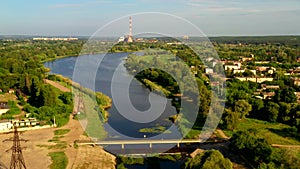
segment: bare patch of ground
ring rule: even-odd
[[[103,150],[102,148],[97,146],[93,147],[89,146],[84,146],[74,147],[74,142],[77,140],[89,140],[89,138],[88,137],[83,135],[84,131],[79,121],[73,119],[71,115],[68,124],[60,128],[61,129],[71,129],[69,130],[71,131],[64,135],[65,136],[59,140],[67,143],[67,147],[64,151],[68,158],[68,164],[67,169],[77,168],[81,168],[83,169],[88,168],[92,168],[99,169],[97,168],[106,169],[110,169],[115,168],[115,157],[112,155]]]
[[[11,93],[12,94],[8,93],[3,93],[5,94],[0,94],[0,102],[8,102],[9,100],[13,100],[13,101],[17,100],[17,98],[15,94]]]
[[[36,169],[47,168],[52,162],[51,163],[51,158],[48,156],[49,150],[38,145],[53,145],[53,143],[47,142],[54,136],[53,131],[56,129],[52,128],[46,128],[48,129],[43,129],[27,131],[22,133],[19,138],[21,138],[29,141],[25,142],[21,142],[21,147],[26,147],[22,149],[23,155],[27,168],[32,169]],[[9,167],[10,163],[11,155],[11,151],[6,152],[6,150],[10,149],[14,143],[10,141],[4,142],[2,141],[4,140],[13,137],[13,133],[8,133],[10,134],[0,134],[0,162],[1,162],[7,167]]]
[[[70,92],[72,91],[68,88],[56,82],[46,79],[44,79],[44,82],[53,86],[57,88],[63,92]]]
[[[116,164],[115,161],[115,157],[112,155],[106,152],[99,146],[91,147],[93,146],[79,146],[78,149],[78,154],[74,164],[73,164],[72,168],[77,169],[88,169],[86,168],[93,169],[114,169]]]
[[[220,129],[216,129],[216,131],[220,136],[221,138],[226,139],[231,139],[227,136],[226,136],[224,132]]]

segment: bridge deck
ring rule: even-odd
[[[156,140],[142,139],[140,140],[108,140],[93,142],[77,142],[78,145],[119,145],[126,144],[124,145],[135,144],[173,144],[190,143],[201,143],[201,140],[199,139],[186,139],[182,140],[174,139],[166,139]]]

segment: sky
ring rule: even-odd
[[[112,1],[106,0],[53,0],[49,1],[41,0],[2,0],[0,3],[0,35],[36,35],[53,36],[57,35],[76,36],[89,36],[95,33],[98,29],[116,19],[136,13],[151,12],[159,12],[171,14],[183,18],[197,26],[206,36],[234,36],[267,35],[300,35],[300,0],[193,0],[116,0]],[[150,22],[145,22],[144,27],[154,26]],[[164,21],[160,26],[168,27],[168,21]],[[184,29],[185,25],[178,25],[178,29]],[[113,30],[108,34],[114,34]],[[161,18],[157,16],[157,21]]]

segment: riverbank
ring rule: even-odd
[[[51,79],[57,78],[53,81],[47,80],[51,82],[51,85],[55,84],[56,88],[57,87],[63,88],[66,92],[72,92],[75,98],[74,103],[74,112],[78,112],[76,104],[79,104],[75,97],[81,96],[83,104],[86,105],[84,111],[77,115],[75,119],[70,114],[70,119],[67,125],[64,126],[60,129],[66,129],[70,131],[61,140],[69,145],[60,151],[67,157],[67,168],[82,168],[80,167],[87,168],[100,168],[108,168],[106,169],[114,168],[115,164],[115,159],[114,155],[110,154],[105,151],[100,147],[78,146],[73,143],[77,140],[88,139],[88,140],[99,139],[105,139],[107,136],[103,123],[108,119],[108,113],[106,110],[111,106],[112,102],[110,98],[99,92],[95,93],[89,89],[85,88],[69,79],[60,75],[51,75]],[[58,165],[60,161],[64,159],[57,157],[58,159],[50,157],[53,161],[52,165]],[[98,112],[94,107],[98,107],[101,113],[103,118],[99,118]]]
[[[58,83],[66,88],[70,89],[71,92],[73,92],[73,94],[77,93],[77,95],[74,95],[74,98],[78,97],[81,94],[79,93],[83,93],[96,100],[98,107],[102,115],[104,122],[105,122],[108,120],[109,114],[107,110],[112,106],[112,99],[100,92],[95,92],[90,89],[83,87],[78,83],[75,82],[68,78],[61,75],[53,74],[47,76],[47,78],[50,80]],[[73,111],[77,111],[79,110],[75,110]],[[76,108],[76,106],[73,107]]]

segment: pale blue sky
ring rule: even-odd
[[[105,24],[120,17],[134,13],[147,12],[161,12],[173,14],[186,19],[198,26],[203,32],[209,36],[232,35],[300,35],[300,0],[236,0],[160,0],[117,0],[113,1],[105,0],[53,0],[49,1],[39,0],[2,0],[0,3],[0,35],[24,34],[31,35],[91,35],[98,29]]]

